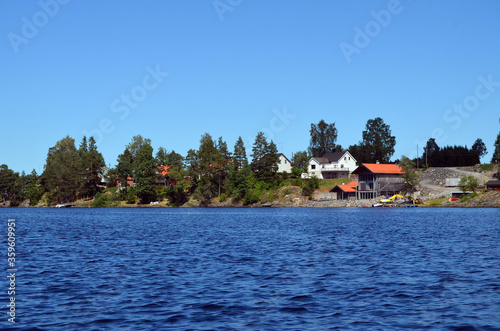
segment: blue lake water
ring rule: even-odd
[[[431,209],[421,208],[399,209],[308,209],[304,208],[264,209],[178,209],[151,208],[71,209],[0,209],[2,245],[4,289],[0,289],[0,303],[3,307],[0,322],[2,328],[13,327],[8,321],[7,224],[9,218],[16,218],[16,329],[55,330],[325,330],[331,329],[362,330],[434,329],[439,330],[500,330],[500,209]]]

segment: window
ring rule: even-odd
[[[316,165],[312,164],[314,165],[311,165],[311,169],[314,170],[316,169]]]

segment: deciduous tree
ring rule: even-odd
[[[77,196],[80,185],[81,177],[81,159],[76,149],[74,139],[68,136],[57,142],[55,146],[50,148],[47,157],[43,175],[42,176],[45,189],[50,192],[50,198],[51,202],[61,203],[75,200]]]
[[[308,162],[310,158],[307,152],[308,151],[299,151],[294,154],[292,158],[292,163],[295,168],[300,169],[304,171],[306,170]]]
[[[323,156],[326,152],[331,152],[337,147],[336,142],[338,133],[334,123],[327,124],[322,118],[318,124],[311,123],[310,136],[311,136],[309,148],[309,154],[314,157],[319,157]]]
[[[390,126],[384,123],[383,119],[379,117],[367,121],[365,132],[363,130],[361,146],[365,149],[365,157],[368,159],[362,162],[369,162],[373,163],[377,161],[384,163],[388,163],[395,151],[396,139],[391,133]]]
[[[402,177],[404,179],[404,183],[402,191],[405,194],[412,194],[416,191],[419,184],[419,179],[418,175],[416,171],[416,165],[412,160],[407,157],[403,155],[399,164],[403,172]]]
[[[149,144],[144,144],[137,150],[136,164],[134,172],[134,185],[136,194],[142,203],[150,203],[156,196],[155,192],[156,164],[153,155],[153,147]]]
[[[478,138],[474,143],[472,146],[472,150],[478,154],[479,158],[481,158],[485,155],[487,154],[487,149],[485,144],[481,138]]]

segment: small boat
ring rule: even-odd
[[[68,208],[73,206],[70,204],[58,204],[54,207],[57,208]]]
[[[374,208],[381,207],[385,206],[381,203],[376,203],[371,206]]]

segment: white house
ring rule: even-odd
[[[290,161],[284,154],[280,153],[278,155],[279,159],[278,160],[278,171],[276,172],[282,172],[291,173],[292,171],[292,165]]]
[[[347,151],[343,152],[330,152],[325,154],[321,157],[314,157],[310,159],[307,165],[307,172],[310,177],[316,177],[320,179],[343,178],[348,178],[352,172],[356,169],[356,161],[352,155]]]

